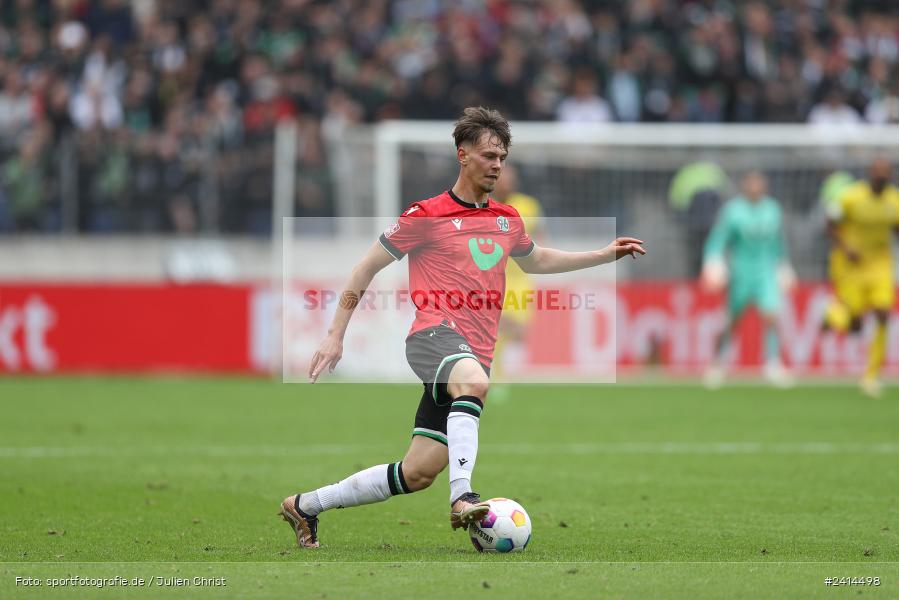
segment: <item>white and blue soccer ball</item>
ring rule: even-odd
[[[468,531],[473,545],[480,552],[497,552],[501,553],[523,551],[530,541],[532,529],[531,520],[524,508],[516,501],[504,498],[493,498],[487,501],[490,507],[490,511],[481,521],[470,525]]]

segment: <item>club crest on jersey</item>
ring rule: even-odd
[[[397,222],[393,224],[389,227],[389,228],[385,230],[384,234],[386,238],[388,238],[395,233],[397,232],[400,227],[399,223]]]
[[[498,229],[502,232],[508,232],[510,228],[508,219],[504,216],[498,216],[497,219],[497,223]]]

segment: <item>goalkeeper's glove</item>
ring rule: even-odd
[[[787,262],[782,262],[777,265],[776,276],[779,285],[783,293],[789,293],[793,290],[797,283],[797,277],[791,265]]]
[[[703,266],[701,276],[701,286],[705,291],[716,293],[722,291],[728,283],[728,271],[726,263],[723,259],[717,257],[706,260]]]

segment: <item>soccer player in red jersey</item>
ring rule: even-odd
[[[417,313],[406,340],[407,361],[424,385],[409,449],[401,461],[374,466],[313,491],[289,496],[282,502],[281,515],[292,526],[301,547],[318,548],[318,515],[325,510],[368,504],[425,489],[449,464],[451,525],[455,529],[480,520],[489,510],[470,486],[477,455],[479,419],[489,390],[489,373],[503,299],[506,261],[513,257],[525,273],[560,273],[602,265],[628,255],[645,254],[641,240],[622,236],[600,250],[571,252],[537,246],[529,237],[516,210],[489,197],[499,177],[512,140],[508,122],[496,111],[474,106],[464,111],[453,132],[460,169],[458,179],[448,192],[410,205],[369,250],[353,270],[328,333],[310,362],[309,379],[313,384],[326,368],[332,372],[342,356],[343,338],[356,305],[377,272],[394,261],[409,255],[409,291]]]

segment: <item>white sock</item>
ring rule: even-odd
[[[479,417],[483,405],[480,400],[472,396],[462,396],[454,400],[447,421],[447,437],[449,460],[450,499],[451,503],[462,494],[471,491],[470,481],[477,456],[478,442]]]
[[[384,501],[397,493],[409,493],[402,475],[401,462],[374,466],[354,474],[338,482],[301,495],[299,504],[300,510],[311,516],[333,508],[346,508]]]
[[[460,497],[461,495],[472,491],[470,480],[469,478],[459,478],[450,482],[450,501],[451,503],[456,499]]]

